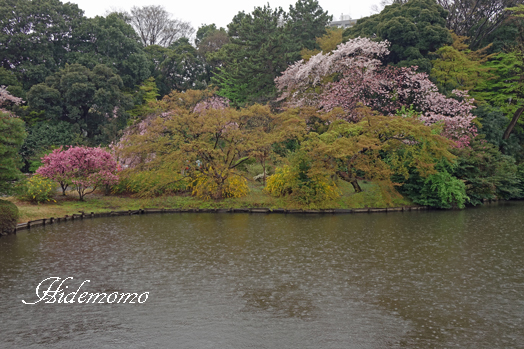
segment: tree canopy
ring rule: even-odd
[[[59,67],[63,67],[67,61],[68,53],[74,45],[73,39],[77,30],[83,25],[86,19],[77,5],[69,3],[63,3],[58,0],[5,0],[0,3],[0,59],[3,68],[14,71],[25,90],[29,90],[32,85],[43,82],[50,73],[57,71]]]
[[[300,58],[300,49],[305,48],[316,48],[316,38],[325,34],[325,28],[330,18],[321,8],[316,1],[310,0],[303,1],[299,0],[287,13],[280,8],[272,9],[268,6],[254,8],[253,12],[248,14],[241,12],[236,15],[228,26],[229,44],[224,45],[216,57],[221,57],[222,65],[213,79],[214,83],[219,87],[219,94],[229,99],[236,105],[241,105],[247,102],[266,102],[275,96],[276,90],[273,80],[292,63]]]
[[[468,95],[460,91],[454,91],[457,99],[448,98],[441,94],[425,73],[417,73],[414,68],[402,68],[382,65],[380,59],[389,53],[387,42],[376,42],[366,38],[356,38],[338,46],[337,50],[325,55],[319,53],[306,62],[300,61],[289,67],[275,82],[288,106],[315,106],[326,111],[339,107],[345,109],[344,119],[358,121],[361,116],[358,111],[358,105],[362,104],[386,115],[413,113],[419,113],[420,119],[429,124],[438,123],[442,125],[442,131],[447,137],[456,141],[460,146],[465,145],[476,135],[476,128],[473,122],[474,117],[471,112],[473,106]]]
[[[380,13],[358,20],[356,25],[346,30],[344,34],[345,39],[361,37],[373,38],[377,40],[386,40],[391,43],[390,53],[383,62],[407,67],[415,65],[422,71],[429,73],[431,66],[428,54],[436,50],[441,46],[452,43],[452,39],[446,27],[446,19],[448,12],[441,7],[433,0],[411,0],[403,4],[395,3],[385,7]]]
[[[28,101],[31,108],[38,110],[44,110],[46,120],[55,122],[65,121],[76,126],[78,131],[86,134],[88,138],[107,141],[115,137],[111,126],[125,121],[126,115],[125,111],[130,101],[122,92],[123,83],[121,78],[105,65],[97,65],[91,70],[84,66],[77,64],[65,65],[65,67],[47,78],[45,83],[34,85],[28,93]]]
[[[141,41],[144,46],[154,45],[158,45],[166,47],[178,40],[182,38],[190,38],[194,31],[189,22],[185,22],[181,20],[171,18],[171,14],[162,6],[158,5],[148,5],[142,7],[132,6],[130,13],[130,23],[139,35]]]
[[[505,10],[522,2],[522,0],[437,0],[438,4],[448,11],[447,22],[447,27],[458,35],[467,37],[471,48],[476,49],[480,48],[485,39],[496,31],[507,20],[511,13]]]

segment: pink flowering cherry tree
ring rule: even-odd
[[[78,193],[81,201],[83,201],[84,196],[94,192],[99,186],[116,184],[119,180],[116,174],[117,168],[117,164],[112,155],[100,147],[93,148],[87,147],[73,147],[66,150],[58,149],[52,153],[43,158],[44,165],[37,170],[37,173],[57,181],[61,181],[65,184],[73,186]],[[61,183],[62,188],[65,193],[65,190]]]
[[[458,147],[467,146],[477,131],[473,121],[475,117],[471,112],[474,107],[472,99],[463,91],[453,91],[457,99],[447,97],[441,94],[425,73],[418,73],[415,67],[405,67],[384,66],[379,59],[389,54],[387,41],[377,42],[367,38],[356,38],[340,45],[332,53],[324,54],[320,53],[312,57],[307,62],[302,60],[289,67],[281,76],[275,79],[276,86],[281,93],[281,100],[285,100],[289,107],[314,106],[326,112],[338,107],[343,108],[347,113],[345,118],[349,121],[359,121],[358,105],[364,105],[385,115],[395,115],[401,110],[409,109],[417,112],[421,121],[428,125],[438,123],[442,128],[442,135],[454,141]]]
[[[66,151],[64,151],[61,147],[48,154],[41,158],[43,166],[39,167],[36,172],[44,177],[48,178],[59,183],[61,187],[63,195],[66,196],[66,191],[70,183],[69,173],[72,167],[69,164]]]

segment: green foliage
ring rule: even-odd
[[[520,163],[517,168],[517,177],[519,181],[518,187],[520,190],[521,195],[517,198],[522,199],[524,198],[524,162],[522,163]]]
[[[125,90],[132,89],[150,76],[149,63],[148,58],[139,42],[139,38],[132,26],[125,21],[121,14],[117,13],[111,13],[105,17],[97,16],[93,18],[85,18],[80,26],[74,31],[74,35],[72,39],[73,43],[66,60],[59,67],[64,67],[65,63],[74,64],[80,64],[92,70],[100,63],[112,68],[113,72],[121,78]]]
[[[76,4],[64,3],[58,0],[5,0],[0,3],[0,22],[3,29],[0,33],[0,66],[13,72],[22,86],[24,91],[28,91],[32,86],[44,82],[47,77],[69,64],[77,63],[92,69],[99,64],[111,66],[115,73],[120,75],[126,88],[130,89],[150,76],[147,58],[138,41],[138,36],[130,25],[116,12],[103,17],[86,18]]]
[[[0,4],[0,25],[3,29],[0,34],[0,65],[14,72],[26,92],[33,85],[43,82],[47,76],[54,72],[67,61],[66,57],[72,48],[74,32],[80,27],[85,20],[83,13],[76,4],[64,3],[58,0],[2,0]]]
[[[447,12],[433,0],[411,0],[404,4],[396,3],[385,7],[381,13],[366,17],[358,20],[356,25],[346,30],[344,34],[344,39],[360,37],[376,38],[378,40],[388,40],[391,44],[390,49],[391,53],[386,58],[386,63],[392,63],[401,66],[408,66],[417,65],[421,71],[428,72],[432,69],[428,54],[444,45],[453,43],[446,26]]]
[[[522,77],[524,66],[522,53],[516,51],[512,51],[507,53],[499,53],[484,65],[491,69],[495,79],[485,80],[480,87],[483,91],[483,98],[493,106],[500,107],[503,112],[510,118],[518,108],[524,105],[524,81],[522,81]]]
[[[501,25],[484,37],[478,43],[476,46],[480,47],[484,47],[491,44],[489,51],[489,53],[499,53],[503,51],[506,51],[517,46],[519,37],[519,29],[522,25],[522,19],[511,19],[507,20]]]
[[[27,128],[27,136],[21,148],[20,152],[25,163],[24,170],[30,172],[34,172],[41,164],[40,158],[54,149],[63,146],[80,145],[84,141],[80,135],[80,129],[67,122],[60,121],[55,123],[41,122]]]
[[[22,145],[26,135],[24,122],[18,118],[9,115],[0,110],[0,194],[6,194],[12,191],[12,182],[19,178],[21,174],[19,169],[21,165],[21,159],[18,153],[20,148]]]
[[[24,91],[21,83],[17,79],[13,71],[5,69],[4,67],[0,66],[0,86],[6,86],[7,91],[13,96],[25,99],[25,91]]]
[[[16,227],[18,221],[19,215],[19,211],[16,205],[8,201],[4,200],[0,200],[0,236],[5,234],[5,235],[13,233]]]
[[[482,101],[482,95],[477,93],[477,88],[493,77],[490,72],[490,68],[483,65],[490,57],[485,53],[489,48],[489,46],[477,51],[471,51],[465,43],[467,37],[458,36],[451,32],[453,40],[453,45],[440,47],[435,53],[436,59],[431,62],[433,66],[430,77],[436,81],[439,89],[447,95],[451,94],[452,90],[457,89],[469,91],[470,95],[478,100]]]
[[[136,164],[139,170],[152,170],[167,165],[192,180],[196,195],[207,197],[214,191],[213,198],[218,199],[236,194],[229,189],[232,182],[227,178],[238,176],[238,167],[251,158],[264,162],[269,156],[272,143],[281,142],[305,131],[305,124],[293,113],[272,114],[268,106],[255,105],[239,110],[227,107],[225,102],[208,91],[189,90],[184,93],[173,92],[158,103],[160,110],[166,110],[160,117],[153,116],[132,127],[117,148],[121,159],[127,159]],[[238,180],[239,191],[242,183]]]
[[[157,101],[158,97],[160,96],[158,88],[154,77],[150,77],[142,83],[139,87],[138,93],[135,96],[136,101],[133,109],[129,110],[129,114],[133,119],[138,119],[151,113],[155,110],[150,107],[149,103],[152,102]]]
[[[470,199],[471,204],[475,205],[480,204],[482,200],[499,199],[512,199],[521,197],[522,193],[520,187],[521,183],[518,177],[516,164],[514,158],[502,154],[496,147],[491,144],[481,140],[475,140],[470,147],[458,148],[453,151],[457,156],[457,160],[452,172],[454,176],[464,182],[466,186],[466,193]]]
[[[17,198],[24,201],[28,201],[34,203],[43,203],[51,201],[56,201],[52,197],[54,196],[56,189],[56,183],[52,180],[41,176],[37,174],[29,178],[24,180],[17,184]]]
[[[466,200],[473,205],[481,204],[483,200],[519,198],[523,196],[522,174],[516,166],[514,158],[503,154],[493,145],[477,137],[471,144],[470,147],[458,148],[453,149],[453,153],[457,156],[453,166],[442,163],[438,166],[439,173],[435,176],[424,179],[420,177],[416,171],[412,171],[410,177],[398,190],[418,204],[427,205],[435,207],[446,208],[453,206],[461,207]],[[400,178],[395,178],[401,182]]]
[[[288,16],[281,8],[272,9],[268,6],[256,7],[252,13],[248,14],[241,12],[236,15],[228,26],[228,34],[231,42],[223,46],[217,55],[223,57],[223,66],[219,68],[217,74],[211,79],[219,88],[218,94],[229,99],[233,105],[237,106],[255,102],[265,102],[274,97],[276,93],[274,79],[292,63],[299,58],[299,46],[291,34],[290,25],[281,25],[282,21],[287,22]]]
[[[265,190],[271,195],[277,197],[287,197],[292,201],[305,206],[324,204],[337,198],[340,194],[335,184],[327,172],[319,171],[314,168],[311,161],[304,152],[297,152],[291,158],[291,165],[276,168],[275,174],[268,178]]]
[[[184,91],[190,89],[204,89],[207,87],[206,74],[204,62],[198,54],[196,48],[190,44],[188,38],[181,38],[168,47],[165,59],[159,66],[161,74],[158,78],[160,84],[169,90]]]
[[[108,67],[104,65],[97,65],[91,70],[84,66],[72,63],[46,79],[45,84],[39,84],[32,87],[27,95],[29,106],[35,110],[44,110],[47,120],[55,123],[63,121],[76,125],[78,131],[85,133],[87,138],[95,144],[108,143],[114,139],[117,131],[125,126],[127,119],[126,109],[130,106],[131,100],[120,90],[123,86],[122,79]]]
[[[303,145],[312,160],[316,162],[315,166],[333,175],[337,174],[340,178],[353,184],[356,192],[360,191],[356,178],[361,177],[369,180],[389,182],[392,175],[396,173],[408,177],[410,168],[415,167],[425,176],[435,173],[434,165],[442,158],[451,160],[455,157],[447,150],[451,143],[439,135],[434,134],[432,128],[424,125],[417,118],[405,117],[390,117],[382,116],[372,112],[367,108],[361,108],[360,112],[363,117],[359,123],[352,123],[342,120],[337,120],[331,123],[329,130],[321,135],[310,133]]]
[[[326,34],[326,27],[332,17],[323,11],[316,0],[299,0],[294,6],[290,6],[290,13],[285,13],[282,8],[270,9],[269,4],[262,7],[256,7],[252,13],[239,12],[228,26],[229,43],[222,46],[220,50],[208,58],[222,62],[217,65],[216,73],[211,81],[219,87],[218,94],[229,99],[234,106],[239,106],[252,103],[265,103],[276,96],[276,91],[274,79],[282,73],[292,63],[300,59],[300,52],[301,48],[312,49],[317,48],[316,38]]]
[[[203,42],[205,38],[210,36],[213,33],[218,30],[215,24],[212,24],[208,25],[203,25],[198,28],[195,37],[195,44],[197,47]],[[219,28],[222,29],[224,28]]]
[[[291,36],[295,38],[299,43],[299,49],[306,49],[311,50],[320,48],[316,39],[322,36],[326,33],[326,28],[332,19],[332,16],[322,9],[317,0],[298,0],[294,6],[290,5],[289,15],[290,19],[289,25],[291,26]]]
[[[518,159],[523,158],[521,142],[522,140],[522,136],[521,127],[519,127],[517,133],[512,133],[508,139],[503,139],[503,135],[508,123],[508,119],[498,107],[493,108],[488,105],[481,105],[473,111],[481,125],[479,129],[479,134],[484,136],[484,139],[498,148],[502,150],[505,155],[509,155]]]
[[[168,47],[162,47],[158,45],[151,45],[146,47],[145,50],[149,58],[151,74],[155,79],[159,94],[162,96],[169,94],[172,90],[181,91],[189,89],[203,89],[207,87],[210,77],[209,67],[207,67],[203,57],[199,55],[196,48],[190,44],[187,38],[181,38]]]
[[[466,185],[461,181],[442,168],[439,172],[431,175],[426,178],[422,178],[416,173],[412,174],[408,180],[398,189],[402,194],[410,198],[414,203],[431,207],[448,209],[456,207],[460,208],[464,208],[469,199],[466,193]]]
[[[317,37],[316,40],[317,46],[321,49],[311,49],[303,48],[301,51],[301,57],[305,60],[309,60],[313,56],[317,54],[322,51],[325,54],[329,53],[336,49],[339,44],[342,43],[342,37],[344,30],[343,28],[333,27],[329,27],[325,29],[327,33],[320,37]]]
[[[28,168],[28,172],[30,173],[34,173],[37,169],[43,165],[41,158],[48,154],[52,152],[52,149],[47,149],[49,150],[42,151],[33,155],[35,156],[29,159]]]
[[[148,171],[139,171],[135,169],[127,169],[119,173],[119,183],[112,187],[112,192],[117,194],[126,193],[138,194],[139,197],[152,197],[173,194],[187,190],[190,184],[187,178],[185,178],[177,171],[173,168],[166,165],[165,167]]]
[[[483,91],[482,96],[487,101],[493,106],[499,107],[507,116],[511,121],[503,135],[503,139],[508,139],[515,127],[522,127],[522,123],[520,117],[524,110],[524,51],[520,50],[514,50],[508,53],[500,53],[485,65],[493,70],[492,71],[496,78],[488,80],[480,87]]]

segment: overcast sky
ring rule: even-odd
[[[214,23],[219,27],[226,27],[237,13],[241,11],[248,13],[253,11],[254,7],[263,6],[269,1],[259,0],[232,0],[227,1],[205,0],[187,1],[157,0],[69,0],[69,2],[77,4],[85,13],[86,17],[93,17],[97,15],[104,15],[107,11],[114,10],[123,10],[128,11],[133,6],[162,5],[176,18],[191,22],[192,26],[196,29],[203,24],[210,24]],[[336,0],[319,0],[320,6],[330,14],[337,21],[342,13],[356,19],[371,15],[371,5],[380,3],[380,0],[348,0],[344,1]],[[296,0],[272,0],[268,2],[271,8],[281,7],[288,13],[289,6],[296,3]],[[68,0],[62,0],[62,2],[68,2]]]

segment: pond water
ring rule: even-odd
[[[228,348],[409,348],[450,347],[493,348],[524,347],[524,202],[509,202],[459,211],[430,211],[375,214],[323,215],[245,214],[195,214],[189,213],[89,219],[37,228],[0,239],[0,348]],[[137,293],[143,296],[140,303],[78,303],[50,303],[52,296],[37,302],[36,286],[49,277],[68,278],[62,285],[63,294],[76,290],[86,280],[80,292],[101,293]],[[50,280],[41,284],[40,293],[54,290]]]

